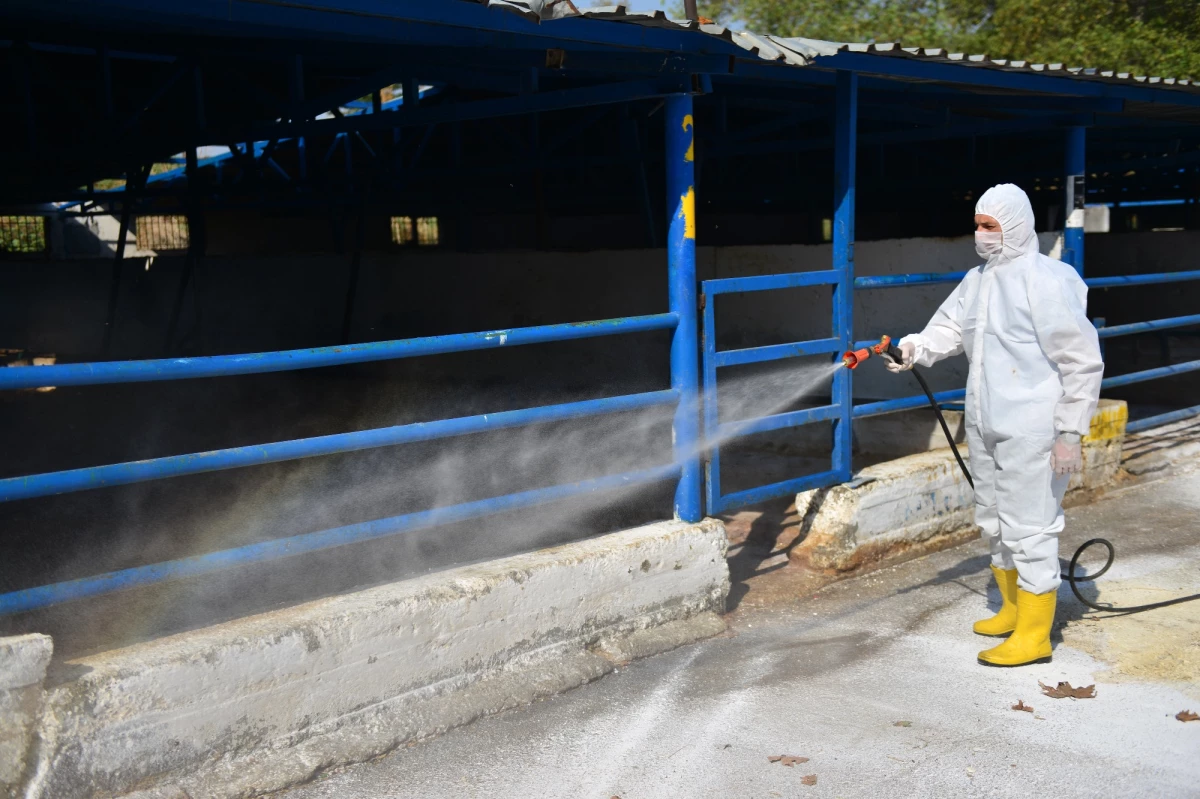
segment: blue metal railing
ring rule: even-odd
[[[1154,416],[1128,422],[1125,429],[1129,433],[1136,433],[1148,429],[1200,416],[1200,405],[1190,407]]]
[[[850,479],[852,463],[852,406],[851,377],[846,369],[833,374],[830,405],[728,423],[719,422],[717,379],[718,368],[800,357],[834,354],[848,350],[853,328],[853,249],[854,245],[858,75],[848,71],[837,71],[835,80],[834,135],[834,188],[832,230],[832,269],[817,271],[704,281],[702,353],[704,397],[703,419],[707,456],[705,478],[707,507],[710,514]],[[722,294],[776,290],[827,285],[832,287],[831,336],[821,339],[725,351],[716,350],[715,298]],[[823,421],[833,422],[831,466],[827,471],[728,494],[721,492],[720,443],[730,438],[783,429]]]
[[[1111,288],[1193,281],[1200,280],[1200,270],[1107,277],[1085,278],[1084,282],[1090,288]],[[855,287],[861,289],[889,288],[923,284],[954,283],[960,281],[967,272],[925,273],[855,278]],[[1112,326],[1099,326],[1097,332],[1102,341],[1114,337],[1191,326],[1200,324],[1200,314]],[[1101,388],[1108,389],[1178,375],[1200,370],[1199,360],[1105,378]],[[928,401],[923,395],[856,406],[854,410],[855,418],[920,407]],[[1200,415],[1200,405],[1130,422],[1126,428],[1128,432],[1134,432]],[[940,403],[961,400],[966,393],[962,390],[935,393],[935,399]],[[874,341],[858,342],[855,347],[869,346]]]
[[[840,468],[836,460],[830,470],[749,490],[722,495],[721,488],[719,443],[737,437],[841,419],[849,403],[851,417],[856,419],[925,407],[928,401],[923,394],[856,405],[835,395],[830,405],[729,422],[719,422],[717,395],[717,369],[786,358],[836,353],[850,348],[845,339],[836,337],[749,348],[717,351],[715,341],[715,297],[723,294],[761,291],[821,285],[836,285],[852,268],[845,258],[838,269],[707,281],[702,284],[705,299],[703,323],[704,403],[705,438],[709,445],[706,472],[707,501],[710,514],[849,479],[850,467]],[[854,289],[876,289],[960,282],[967,272],[923,273],[855,278]],[[1200,325],[1200,314],[1098,328],[1101,339],[1124,335]],[[1085,279],[1090,288],[1103,288],[1200,280],[1200,271]],[[1106,378],[1101,385],[1107,389],[1200,370],[1200,360]],[[1200,414],[1199,406],[1128,423],[1127,430],[1133,432]],[[936,392],[933,397],[940,405],[964,400],[965,389]],[[872,346],[876,340],[854,342],[854,349]],[[835,299],[835,322],[838,306]]]
[[[0,480],[0,502],[19,500],[275,462],[375,448],[674,404],[671,464],[476,501],[321,531],[0,595],[0,616],[119,590],[337,546],[644,482],[676,478],[675,517],[693,523],[702,517],[697,358],[698,343],[695,262],[694,120],[691,95],[668,95],[664,117],[667,159],[669,312],[643,316],[288,351],[205,357],[21,367],[0,370],[0,390],[205,378],[313,368],[660,330],[671,330],[671,387],[665,390],[226,449],[5,479]]]
[[[723,367],[759,363],[789,358],[840,353],[847,348],[845,339],[831,338],[721,351],[716,350],[716,298],[724,294],[766,291],[839,284],[842,274],[838,269],[740,278],[712,279],[703,282],[703,333],[702,338],[704,440],[708,447],[705,474],[707,512],[713,514],[815,487],[849,479],[849,471],[840,471],[834,466],[825,472],[723,495],[721,485],[721,443],[737,437],[778,430],[821,421],[841,420],[844,409],[836,402],[824,406],[723,423],[719,420],[718,385],[718,369]]]
[[[0,502],[4,502],[302,458],[333,454],[667,405],[681,406],[686,383],[680,388],[278,442],[12,478],[0,479]],[[9,368],[0,372],[0,389],[156,381],[265,373],[660,330],[678,330],[680,311],[663,314],[301,350],[193,358]],[[697,456],[698,443],[682,448],[677,437],[677,462],[658,467],[425,511],[0,595],[0,614],[12,613],[131,587],[344,544],[551,501],[569,496],[680,475],[683,461]],[[826,285],[839,286],[844,269],[704,281],[704,434],[709,443],[824,421],[840,422],[846,411],[836,397],[830,405],[729,422],[717,420],[716,369],[794,357],[834,354],[850,346],[840,337],[717,352],[715,345],[715,297],[722,294]],[[848,479],[850,470],[835,465],[827,471],[725,495],[720,494],[720,446],[713,446],[706,464],[709,514]],[[1099,336],[1106,338],[1200,324],[1200,314],[1099,328]],[[1106,378],[1102,386],[1107,389],[1200,370],[1200,360]],[[1086,280],[1089,285],[1114,286],[1200,280],[1200,271]],[[922,407],[927,399],[919,395],[852,406],[853,419]],[[856,279],[856,288],[883,288],[951,281],[925,274]],[[1200,414],[1200,405],[1130,423],[1127,429],[1133,432]],[[938,402],[961,401],[962,389],[936,393]]]
[[[419,423],[41,474],[0,480],[0,502],[4,502],[302,458],[368,449],[680,403],[681,391],[672,389]],[[86,385],[228,376],[322,367],[410,357],[678,328],[678,313],[645,316],[290,351],[192,358],[8,368],[0,371],[0,390],[54,385]],[[670,477],[680,471],[678,463],[504,496],[323,531],[0,595],[0,614],[14,613],[127,588],[350,543],[547,502],[569,496]]]
[[[89,385],[215,377],[286,371],[533,344],[675,328],[679,317],[674,312],[653,315],[458,334],[297,350],[192,358],[106,362],[11,368],[0,371],[0,390],[56,386]]]
[[[705,466],[707,510],[710,514],[851,478],[851,420],[924,406],[922,395],[854,405],[848,369],[834,374],[829,405],[722,423],[717,410],[717,369],[796,357],[834,355],[852,345],[854,290],[957,283],[967,272],[853,277],[858,75],[840,68],[835,75],[832,248],[832,270],[704,281],[703,407],[698,400],[699,385],[695,241],[696,217],[693,99],[674,87],[665,96],[667,239],[669,312],[656,315],[311,349],[223,356],[0,369],[0,390],[215,377],[303,369],[658,330],[671,330],[671,387],[666,390],[166,457],[0,480],[0,502],[18,500],[294,459],[333,454],[674,404],[672,464],[371,521],[0,595],[0,614],[19,612],[114,591],[337,546],[648,481],[676,478],[675,517],[694,522],[702,516],[700,421],[710,450]],[[821,339],[717,352],[713,298],[721,294],[828,285],[833,289],[830,336]],[[720,490],[720,441],[819,422],[834,423],[830,470],[725,495]],[[1090,288],[1109,288],[1200,280],[1200,271],[1087,279]],[[1102,385],[1109,388],[1200,370],[1200,360],[1107,378]],[[1100,328],[1101,338],[1200,324],[1198,315]],[[1077,226],[1066,235],[1065,259],[1081,270],[1083,231]],[[1200,414],[1199,406],[1130,423],[1131,431]],[[1071,138],[1071,174],[1082,173],[1084,131],[1076,127]],[[620,98],[664,95],[662,86],[619,87]],[[603,87],[587,91],[591,102],[612,101],[615,94]],[[964,390],[936,393],[940,404],[962,400]],[[268,157],[267,148],[256,143],[247,156]],[[349,131],[339,132],[325,158]]]
[[[923,284],[958,283],[969,273],[965,271],[940,273],[917,273],[893,275],[856,277],[855,289],[889,288],[899,286]],[[1127,286],[1157,284],[1200,280],[1200,271],[1186,271],[1180,272],[1093,278],[1086,278],[1085,283],[1091,288],[1107,288]]]
[[[674,404],[679,401],[679,392],[674,390],[652,392],[471,416],[241,447],[4,479],[0,479],[0,502],[4,502],[256,465],[405,444],[517,427]]]

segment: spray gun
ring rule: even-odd
[[[895,363],[902,363],[903,356],[900,350],[893,344],[890,336],[883,335],[878,343],[866,348],[848,351],[842,356],[843,365],[847,368],[853,370],[873,355],[884,357]],[[949,445],[968,483],[974,488],[974,484],[968,469],[960,454],[937,401],[922,374],[914,366],[912,373],[922,388],[938,420]]]
[[[856,350],[847,351],[843,356],[843,365],[851,370],[856,369],[858,365],[870,358],[872,354],[885,357],[896,363],[902,362],[903,357],[899,349],[892,344],[891,336],[883,335],[878,343],[869,347]]]

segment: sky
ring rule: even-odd
[[[669,5],[672,0],[604,0],[598,4],[608,5],[610,4],[614,5],[622,3],[633,11],[644,12],[656,10],[662,10],[669,13]],[[738,22],[732,22],[727,26],[733,30],[743,30],[742,23]]]

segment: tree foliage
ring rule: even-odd
[[[848,42],[901,42],[908,46],[935,47],[1002,58],[1102,68],[1144,75],[1200,78],[1200,1],[1189,0],[701,0],[701,15],[723,22],[741,21],[749,31]]]

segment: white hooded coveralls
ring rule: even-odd
[[[1049,454],[1059,432],[1086,435],[1099,398],[1103,369],[1097,333],[1086,315],[1086,285],[1071,266],[1039,254],[1032,209],[1027,195],[1016,185],[1002,184],[985,191],[976,206],[976,213],[992,216],[1000,223],[1003,239],[1001,252],[989,256],[987,264],[971,270],[931,319],[924,331],[901,340],[914,345],[914,362],[925,367],[965,351],[969,364],[965,404],[970,469],[975,485],[976,521],[989,545],[994,566],[1017,570],[1019,587],[1036,595],[1056,590],[1061,583],[1057,538],[1064,525],[1062,502],[1070,476],[1054,477]]]

